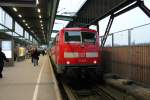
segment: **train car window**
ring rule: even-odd
[[[71,31],[67,32],[65,32],[65,41],[69,42],[70,41],[75,41],[80,42],[81,40],[81,32]]]
[[[96,41],[96,34],[95,33],[85,32],[80,33],[82,34],[82,42],[85,43],[95,43]]]

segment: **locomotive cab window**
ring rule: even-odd
[[[80,36],[81,38],[80,34],[81,36],[80,32],[71,31],[69,32],[65,32],[65,40],[66,42],[73,41],[80,42],[81,40]]]
[[[67,31],[69,32],[65,32],[65,41],[68,42],[72,42],[72,41],[86,43],[95,43],[96,41],[96,34],[95,33],[87,32],[73,31]]]
[[[82,34],[82,42],[85,43],[95,43],[96,41],[96,34],[95,33],[85,32],[80,33]]]

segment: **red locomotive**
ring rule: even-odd
[[[75,70],[76,69],[80,69],[83,71],[80,72],[85,72],[84,70],[88,70],[91,71],[100,68],[101,60],[101,58],[99,52],[99,36],[97,31],[86,28],[63,28],[63,29],[59,31],[54,40],[52,43],[52,46],[50,50],[50,54],[53,62],[54,62],[55,66],[55,69],[58,74],[62,74],[68,70],[71,69]]]

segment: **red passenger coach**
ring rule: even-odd
[[[93,30],[86,28],[65,28],[61,30],[60,30],[57,35],[52,44],[51,53],[51,57],[56,67],[56,71],[58,74],[62,74],[67,71],[67,70],[72,69],[90,70],[100,68],[101,60],[101,58],[99,52],[99,38],[98,33],[94,30]]]

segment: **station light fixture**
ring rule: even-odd
[[[28,29],[32,28],[28,26]]]
[[[41,27],[43,27],[43,24],[41,24]]]
[[[27,21],[23,20],[24,23]]]
[[[39,15],[39,18],[41,18],[41,15]]]
[[[36,0],[37,6],[39,4],[39,0]]]
[[[18,11],[17,8],[13,7],[13,9],[16,13]]]
[[[27,22],[25,25],[28,26]]]
[[[17,15],[21,18],[22,18],[22,15],[21,14]]]
[[[40,20],[40,23],[42,23],[42,20]]]
[[[42,11],[38,8],[37,10],[39,14],[41,12]]]

